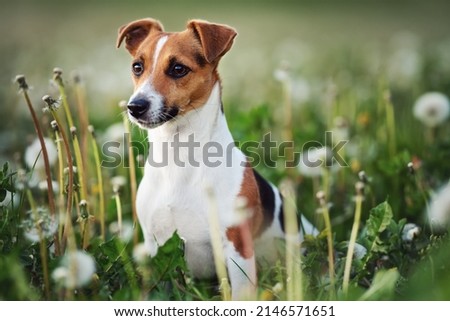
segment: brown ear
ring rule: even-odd
[[[196,35],[199,39],[202,46],[205,57],[208,63],[212,63],[225,54],[231,47],[233,43],[233,39],[236,37],[237,33],[234,29],[230,27],[225,25],[215,24],[210,23],[206,21],[198,20],[192,20],[188,22],[187,28],[193,30]]]
[[[149,18],[138,20],[129,23],[119,28],[118,36],[116,45],[118,49],[125,37],[125,41],[126,49],[133,55],[141,42],[152,32],[156,31],[161,32],[163,31],[163,27],[159,21]]]

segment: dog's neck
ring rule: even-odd
[[[156,128],[148,129],[148,139],[150,143],[172,142],[177,134],[180,141],[187,141],[190,135],[193,135],[195,141],[200,143],[215,142],[222,144],[232,143],[233,139],[230,132],[224,115],[222,109],[221,92],[220,81],[217,81],[212,88],[210,95],[206,103],[202,106],[192,110],[181,117],[178,117]]]

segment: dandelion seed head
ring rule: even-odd
[[[26,238],[33,243],[41,242],[41,237],[45,239],[52,237],[56,233],[58,226],[58,222],[49,214],[48,210],[42,207],[38,207],[36,215],[31,211],[27,211],[27,218],[21,222],[21,226],[23,229],[25,238]]]
[[[119,123],[117,123],[110,126],[106,129],[101,138],[102,142],[109,142],[114,141],[121,142],[124,140],[125,128],[123,122]]]
[[[324,191],[318,191],[316,194],[316,198],[320,201],[325,200],[325,196],[326,196]]]
[[[148,259],[150,255],[148,250],[144,243],[138,243],[133,249],[133,257],[136,262],[140,264],[141,264],[145,263]]]
[[[363,194],[365,186],[365,184],[361,181],[359,181],[355,183],[355,189],[358,195],[359,195]]]
[[[95,130],[93,125],[88,125],[88,130],[94,137],[95,135]]]
[[[117,193],[120,189],[122,187],[126,185],[127,181],[126,177],[119,175],[120,176],[116,176],[112,177],[110,181],[113,189],[114,193]]]
[[[440,230],[446,229],[449,225],[450,221],[450,184],[447,185],[436,192],[432,198],[427,210],[427,215],[430,223],[433,229]]]
[[[126,221],[122,222],[122,226],[119,226],[119,224],[117,221],[113,222],[109,225],[109,231],[113,234],[117,235],[123,242],[128,242],[132,239],[134,230],[133,227],[133,223],[129,221]]]
[[[280,66],[276,69],[274,71],[273,75],[276,80],[282,82],[286,82],[291,80],[290,71],[290,63],[285,60],[281,62]]]
[[[44,107],[44,112],[47,111],[56,111],[61,105],[62,99],[60,98],[56,100],[49,95],[44,95],[42,98],[42,99],[46,105],[45,109]]]
[[[413,223],[408,223],[403,227],[402,234],[402,240],[405,242],[411,242],[419,235],[421,231],[420,227]]]
[[[416,101],[414,105],[413,110],[414,116],[428,127],[432,128],[437,126],[441,124],[447,120],[450,114],[450,105],[449,100],[447,96],[441,93],[437,92],[428,92],[419,97]]]
[[[55,269],[52,274],[53,279],[63,286],[72,289],[76,288],[80,288],[90,283],[93,277],[96,270],[95,262],[92,256],[83,251],[78,250],[76,251],[67,253],[64,257],[61,262],[61,266]]]
[[[15,82],[17,82],[21,90],[28,90],[29,88],[28,83],[27,85],[26,79],[24,75],[17,75],[15,78]]]
[[[67,168],[64,168],[64,174],[67,175],[68,175],[69,171],[69,167],[65,167]],[[72,166],[72,169],[73,173],[77,173],[77,168],[76,166]]]
[[[366,183],[368,182],[368,179],[366,174],[365,171],[361,171],[358,173],[358,177],[361,182]]]
[[[40,142],[37,138],[26,148],[24,157],[26,165],[30,168],[34,166],[35,170],[43,170],[45,167],[44,160],[42,155]],[[58,157],[57,153],[57,149],[55,144],[52,140],[48,138],[44,138],[44,143],[46,147],[50,166],[54,165]]]
[[[48,191],[48,187],[47,180],[43,180],[38,183],[38,188],[42,191]],[[55,181],[52,180],[52,188],[54,193],[58,193],[59,191],[59,183]]]
[[[333,134],[333,138],[337,141],[347,141],[349,138],[349,124],[346,118],[341,116],[337,116],[333,121],[333,127],[331,130]]]
[[[335,171],[339,168],[337,165],[332,163],[333,157],[331,149],[328,147],[321,147],[319,148],[312,148],[303,153],[302,153],[299,165],[298,166],[298,171],[303,175],[309,177],[318,177],[323,175],[325,169]]]

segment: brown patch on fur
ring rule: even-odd
[[[250,258],[253,254],[253,239],[259,236],[262,232],[263,218],[263,211],[258,186],[252,169],[248,163],[247,163],[244,174],[240,192],[237,196],[244,197],[247,201],[246,206],[246,210],[250,213],[250,217],[243,222],[242,224],[228,228],[226,234],[228,240],[232,242],[237,252],[241,254],[245,258]]]
[[[170,34],[159,55],[157,65],[154,71],[152,71],[152,83],[156,91],[164,97],[166,107],[178,107],[181,115],[189,111],[204,105],[209,97],[214,84],[218,81],[219,77],[216,70],[217,64],[199,64],[199,57],[203,57],[202,46],[194,36],[192,31],[189,29],[179,33]],[[168,69],[174,62],[188,67],[191,71],[185,76],[178,79],[174,79],[167,74]]]
[[[138,47],[139,47],[143,40],[147,38],[151,33],[156,32],[163,32],[163,27],[160,22],[154,19],[148,18],[134,21],[120,27],[118,32],[118,36],[116,44],[118,49],[125,38],[126,49],[131,53],[129,54],[134,55]]]

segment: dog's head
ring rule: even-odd
[[[215,83],[218,81],[217,66],[221,57],[231,48],[234,39],[237,34],[235,30],[225,25],[215,24],[200,20],[193,20],[188,22],[186,30],[175,33],[164,32],[163,26],[156,20],[148,18],[132,22],[120,28],[117,43],[118,48],[125,39],[125,46],[133,58],[131,67],[134,84],[134,92],[128,103],[128,112],[130,120],[145,128],[153,128],[205,104]]]

